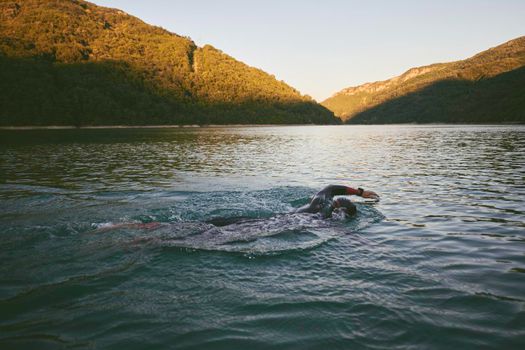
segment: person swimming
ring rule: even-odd
[[[379,201],[379,197],[375,192],[365,190],[361,188],[355,189],[351,187],[339,185],[328,185],[312,197],[311,201],[307,204],[294,210],[290,213],[280,214],[278,215],[292,215],[296,213],[320,214],[323,219],[331,218],[334,212],[342,212],[345,216],[350,217],[356,215],[357,211],[356,205],[348,198],[342,197],[343,196],[356,195],[365,198],[375,199],[375,201]],[[241,222],[255,221],[260,220],[245,216],[236,216],[234,217],[218,217],[207,220],[206,222],[218,227],[222,227],[240,223]]]
[[[375,192],[365,190],[361,188],[355,189],[354,188],[340,185],[329,185],[324,188],[315,195],[314,195],[309,203],[299,208],[295,209],[292,213],[283,215],[288,215],[296,213],[306,213],[315,214],[320,213],[323,219],[330,218],[334,211],[341,211],[348,216],[354,216],[357,211],[355,204],[349,199],[342,196],[356,195],[365,198],[374,199],[379,202],[379,197]],[[121,228],[132,228],[150,230],[154,230],[164,225],[159,222],[150,222],[148,223],[109,223],[98,227],[94,232],[104,232],[110,230]],[[205,222],[217,227],[221,227],[233,225],[243,222],[258,220],[248,217],[241,216],[239,217],[214,218]]]
[[[333,197],[340,196],[356,195],[365,198],[370,198],[379,201],[379,196],[374,192],[365,190],[361,188],[355,189],[351,187],[339,185],[329,185],[324,188],[313,197],[309,203],[295,210],[294,213],[321,213],[324,219],[331,217],[334,210],[340,210],[351,216],[355,215],[357,210],[355,204],[347,198],[342,197],[336,198]]]

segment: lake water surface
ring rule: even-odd
[[[61,348],[148,349],[513,349],[525,349],[525,126],[296,126],[266,127],[0,131],[0,349],[56,349]],[[374,190],[382,196],[378,204],[358,203],[358,216],[352,219],[336,216],[325,221],[314,215],[289,215],[327,184],[344,184]],[[162,223],[154,229],[124,227],[108,231],[111,223]]]

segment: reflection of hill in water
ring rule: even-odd
[[[41,130],[37,132],[0,132],[0,276],[2,349],[41,348],[107,348],[276,349],[300,347],[302,343],[316,349],[349,348],[521,349],[525,333],[523,319],[525,171],[525,126],[345,126],[337,127],[283,127],[176,130]],[[255,220],[272,218],[305,204],[318,190],[331,183],[358,186],[379,192],[383,200],[376,206],[362,206],[356,220],[327,222],[327,229],[308,222],[297,230],[223,246],[242,253],[179,248],[177,234],[192,244],[204,244],[210,222],[223,227],[242,216]],[[174,224],[178,231],[119,230],[91,235],[92,223],[136,221]],[[340,236],[306,251],[294,248],[331,233]],[[270,253],[282,247],[293,249],[280,253]],[[243,252],[266,251],[260,255]]]

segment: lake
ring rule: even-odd
[[[103,348],[108,349],[292,349],[525,349],[525,126],[408,126],[314,126],[124,129],[36,130],[0,131],[0,348],[7,349]],[[342,184],[373,190],[382,196],[378,204],[365,203],[357,199],[358,215],[352,218],[337,215],[325,220],[310,214],[289,214],[327,184]],[[150,223],[151,227],[124,226],[109,229],[118,223]]]

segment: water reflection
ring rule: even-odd
[[[81,342],[95,334],[107,344],[121,344],[100,326],[129,327],[148,344],[213,345],[213,336],[191,337],[187,334],[206,334],[213,319],[216,338],[230,339],[234,328],[245,334],[271,334],[291,345],[313,340],[297,327],[307,321],[312,329],[324,330],[315,340],[323,344],[348,345],[351,338],[356,348],[369,343],[381,348],[434,347],[516,347],[524,338],[522,314],[525,262],[525,126],[361,126],[313,127],[267,127],[105,130],[0,131],[0,255],[1,261],[0,306],[9,314],[0,324],[9,335],[28,338],[42,334],[51,337],[64,334]],[[272,221],[271,230],[242,226],[229,237],[208,236],[190,231],[181,244],[171,239],[186,232],[182,229],[217,218],[247,216],[256,220],[277,217],[306,202],[310,196],[329,183],[342,183],[373,189],[383,198],[373,212],[363,208],[355,221],[342,225],[311,224],[304,230],[303,223]],[[163,222],[170,228],[154,237],[152,232],[124,230],[100,235],[89,234],[95,222]],[[246,257],[228,253],[252,251],[254,247],[261,251],[283,250],[281,255]],[[71,322],[85,325],[82,337],[67,327]],[[313,250],[287,250],[292,243],[299,247],[315,242]],[[242,233],[245,243],[227,241]],[[429,344],[420,334],[435,334]],[[267,337],[265,345],[282,345]],[[280,226],[290,227],[290,232],[281,234]],[[134,329],[130,319],[143,323]],[[160,333],[149,334],[152,324]],[[212,244],[222,238],[220,249]],[[38,320],[50,320],[38,328]],[[65,317],[64,304],[71,310]]]

